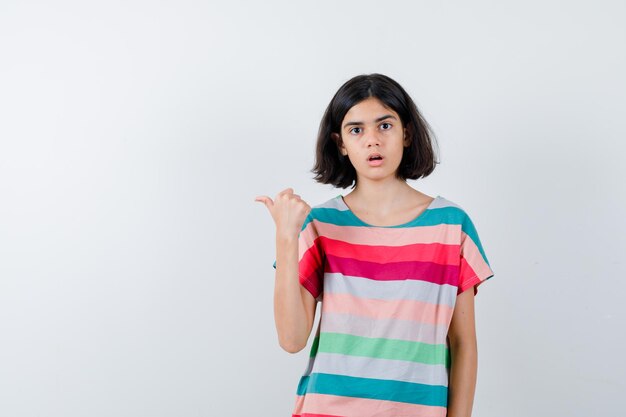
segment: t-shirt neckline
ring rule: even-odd
[[[343,195],[339,194],[337,197],[340,203],[347,212],[355,219],[360,223],[365,226],[372,228],[399,228],[406,227],[412,225],[416,223],[424,217],[434,204],[438,200],[442,197],[440,195],[436,195],[426,208],[418,215],[413,219],[405,223],[397,225],[386,226],[382,226],[372,225],[367,223],[361,219],[353,212],[343,199]]]

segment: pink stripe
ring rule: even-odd
[[[313,221],[308,223],[306,228],[300,232],[299,241],[301,244],[298,245],[299,251],[299,259],[302,259],[303,255],[316,244],[316,240],[318,237],[314,229],[315,226]]]
[[[464,234],[464,244],[462,245],[461,258],[461,275],[459,278],[459,287],[467,287],[468,282],[474,279],[475,276],[484,277],[488,276],[493,273],[489,266],[485,261],[477,246],[469,236]]]
[[[328,312],[352,314],[364,317],[369,317],[375,319],[383,319],[387,318],[400,319],[432,324],[440,324],[449,325],[454,309],[448,306],[434,304],[413,300],[387,300],[368,298],[361,298],[348,294],[326,293],[324,296],[324,313]]]
[[[444,265],[458,265],[459,259],[459,244],[442,244],[437,242],[427,243],[415,243],[402,246],[364,245],[353,244],[338,240],[329,239],[324,236],[320,238],[326,254],[331,256],[382,263],[395,262],[433,262]]]
[[[422,226],[411,228],[380,228],[374,229],[361,226],[356,226],[336,225],[329,223],[314,220],[316,228],[320,236],[324,236],[329,239],[337,240],[352,244],[362,245],[385,246],[403,246],[418,243],[426,244],[433,243],[437,243],[451,245],[459,245],[459,238],[461,225],[457,224],[441,224],[430,226]]]
[[[310,417],[323,415],[324,416],[336,416],[385,417],[416,416],[425,417],[445,417],[447,413],[446,407],[420,405],[407,403],[373,399],[350,397],[310,393],[306,393],[306,401],[304,396],[297,396],[294,416]],[[332,409],[332,414],[327,411]]]
[[[395,262],[383,264],[372,262],[364,261],[348,258],[344,258],[327,255],[326,262],[325,271],[332,273],[340,273],[346,276],[352,276],[379,281],[403,280],[410,279],[419,280],[439,285],[448,284],[448,285],[457,286],[459,275],[458,265],[445,265],[432,262]]]

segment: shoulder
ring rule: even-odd
[[[332,209],[336,209],[340,207],[342,201],[341,198],[341,194],[338,194],[319,203],[312,206],[312,211],[315,210],[319,211],[321,209],[326,209],[330,208]]]
[[[341,204],[341,195],[337,195],[333,197],[318,203],[311,205],[311,209],[305,220],[305,221],[301,229],[305,229],[311,222],[311,227],[315,228],[317,223],[324,222],[328,222],[329,217],[334,217],[332,213],[342,209]]]
[[[441,221],[450,224],[456,224],[461,225],[466,222],[469,216],[465,208],[454,200],[440,195],[438,195],[429,208],[431,210],[438,216]]]
[[[447,203],[449,203],[449,207],[453,207],[454,213],[454,223],[458,226],[462,236],[462,241],[464,241],[466,236],[469,236],[474,243],[479,247],[481,247],[480,240],[475,222],[474,221],[470,212],[466,208],[466,207],[459,204],[446,199]]]
[[[357,225],[358,223],[351,214],[344,202],[341,194],[337,194],[311,206],[311,209],[305,221],[305,227],[308,223],[321,234],[332,231],[332,233],[338,233],[338,230],[343,230],[343,226],[348,226]]]
[[[437,201],[435,201],[433,205],[436,207],[441,208],[449,208],[453,209],[457,211],[465,212],[464,208],[458,203],[454,200],[440,195],[437,196]]]
[[[311,220],[316,219],[324,218],[329,211],[334,211],[343,210],[341,195],[337,195],[321,202],[311,206],[311,210],[309,216]]]

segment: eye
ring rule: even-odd
[[[362,129],[358,127],[353,127],[355,128],[350,129],[350,132],[353,132],[354,129]]]
[[[386,123],[382,123],[381,126],[388,125],[386,126],[390,126],[386,129],[383,130],[387,130],[391,129],[391,127],[392,125],[390,123],[384,122]]]

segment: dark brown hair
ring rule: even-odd
[[[404,180],[425,177],[432,173],[439,162],[435,158],[433,147],[435,136],[430,127],[418,110],[417,106],[408,94],[396,81],[382,74],[373,74],[356,76],[344,83],[335,94],[328,106],[321,121],[317,138],[315,163],[311,172],[315,173],[314,180],[320,183],[331,184],[338,188],[356,187],[357,173],[349,158],[341,154],[338,144],[332,134],[341,140],[341,124],[346,114],[353,106],[370,97],[374,97],[380,100],[384,106],[393,110],[399,115],[402,124],[406,129],[411,143],[404,150],[402,159],[395,176]]]

